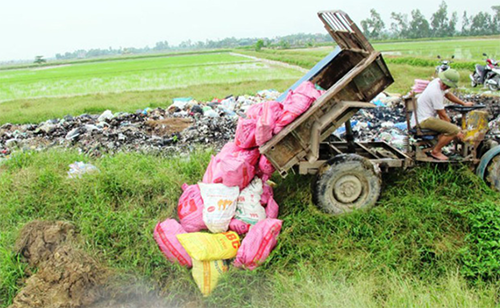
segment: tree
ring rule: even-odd
[[[472,35],[486,35],[491,34],[493,33],[491,25],[491,16],[487,13],[483,12],[479,12],[479,13],[473,16],[471,20],[470,33]]]
[[[408,35],[408,22],[407,15],[400,13],[391,12],[391,19],[395,20],[391,24],[391,30],[397,38],[406,38]]]
[[[491,7],[494,12],[492,19],[492,23],[493,33],[496,34],[500,33],[500,5],[496,5],[498,6],[493,6]]]
[[[429,23],[419,9],[416,9],[411,12],[412,19],[409,24],[408,31],[408,37],[411,38],[418,38],[429,37],[430,35],[430,28]]]
[[[255,51],[261,51],[261,50],[264,45],[264,41],[261,39],[260,39],[256,42],[255,47]]]
[[[34,62],[34,63],[39,64],[46,63],[46,59],[43,59],[43,56],[36,56]]]
[[[286,40],[282,39],[279,44],[282,49],[289,49],[290,47],[290,43]]]
[[[381,18],[380,14],[374,9],[370,9],[370,18],[361,21],[361,25],[364,33],[368,38],[376,38],[374,39],[380,38],[385,25]]]
[[[461,35],[468,36],[470,32],[470,24],[471,22],[467,15],[467,13],[465,10],[464,13],[462,17],[462,22]]]
[[[440,37],[445,36],[446,30],[446,26],[448,21],[447,12],[447,6],[446,4],[443,0],[440,5],[438,10],[432,15],[431,20],[431,25],[433,37],[434,36]]]
[[[432,15],[431,20],[432,34],[436,37],[453,36],[455,33],[455,28],[456,24],[457,16],[456,12],[453,13],[451,19],[448,18],[447,5],[445,1],[442,1],[440,5],[438,10]]]

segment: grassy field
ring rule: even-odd
[[[467,168],[436,168],[428,165],[402,173],[392,173],[385,176],[383,192],[377,206],[371,210],[338,217],[323,214],[311,202],[310,185],[313,177],[291,175],[285,179],[274,177],[278,185],[274,192],[284,224],[277,246],[266,263],[254,272],[230,269],[210,298],[202,298],[188,271],[166,261],[152,238],[153,227],[158,221],[175,216],[182,183],[195,183],[201,179],[212,152],[199,150],[186,157],[162,157],[133,153],[91,158],[70,150],[55,150],[14,153],[0,167],[0,308],[8,307],[29,274],[36,270],[28,267],[13,251],[14,242],[21,228],[32,219],[63,220],[75,225],[78,232],[78,245],[112,272],[116,281],[105,290],[114,293],[121,284],[127,290],[140,285],[165,298],[165,303],[176,306],[207,307],[498,307],[500,295],[500,195],[491,190]],[[163,58],[144,58],[132,60],[81,64],[41,70],[18,70],[0,71],[0,80],[23,96],[0,103],[0,122],[37,122],[67,114],[98,113],[106,109],[117,111],[133,111],[137,108],[167,106],[173,97],[190,96],[203,101],[228,95],[251,94],[261,89],[274,88],[283,91],[303,74],[295,70],[274,67],[225,53]],[[389,67],[396,81],[389,91],[402,93],[408,90],[415,78],[427,78],[433,71],[432,59],[435,49],[423,65],[414,66],[387,58]],[[249,52],[245,53],[310,68],[332,49],[325,49]],[[96,165],[102,172],[74,180],[67,179],[68,165],[75,161],[85,161]],[[384,44],[387,51],[393,51],[403,43]],[[44,86],[58,95],[41,92]],[[404,46],[399,50],[405,59]],[[427,42],[418,42],[423,49]],[[468,70],[461,70],[463,78]]]
[[[437,59],[437,54],[446,59],[450,59],[453,54],[457,60],[466,61],[475,61],[479,63],[484,62],[484,58],[481,54],[485,53],[494,58],[500,58],[500,37],[484,39],[462,39],[439,41],[423,41],[394,43],[390,42],[384,43],[374,43],[374,49],[384,52],[390,52],[396,55]]]
[[[230,95],[253,94],[259,90],[273,88],[282,92],[304,74],[289,68],[270,66],[264,63],[232,55],[225,51],[218,53],[208,53],[170,56],[139,57],[122,60],[116,59],[107,62],[97,58],[98,62],[72,63],[67,66],[33,68],[14,70],[0,70],[0,116],[0,123],[27,123],[40,122],[50,118],[62,117],[67,114],[98,113],[106,110],[131,112],[148,107],[167,107],[175,97],[192,97],[201,101],[208,101],[216,97],[224,97]],[[481,64],[481,52],[487,52],[493,56],[500,54],[500,46],[497,39],[457,39],[459,40],[380,43],[374,44],[376,49],[386,52],[385,59],[395,80],[394,84],[386,90],[392,93],[407,93],[416,78],[428,78],[432,75],[437,64],[436,54],[448,55],[452,46],[457,59],[453,66],[457,68],[461,74],[461,85],[466,91],[470,91],[468,76],[475,62]],[[263,50],[259,52],[240,50],[238,52],[262,58],[284,62],[309,69],[333,50],[333,46],[320,48],[285,50]]]
[[[500,221],[499,194],[495,193],[466,168],[451,169],[419,168],[403,174],[393,173],[385,177],[383,193],[376,207],[368,211],[337,217],[325,215],[311,204],[310,185],[311,177],[290,176],[284,180],[276,176],[275,197],[280,206],[280,217],[284,222],[278,244],[267,262],[254,272],[232,269],[226,274],[210,298],[202,298],[188,271],[167,262],[154,242],[152,234],[154,225],[165,218],[174,217],[182,183],[195,183],[200,180],[212,152],[198,151],[182,159],[175,157],[166,158],[130,153],[91,159],[73,151],[51,150],[46,152],[14,154],[0,169],[0,256],[0,307],[7,307],[30,270],[13,252],[13,243],[22,225],[34,219],[63,220],[76,225],[81,247],[113,271],[116,281],[127,281],[123,288],[130,289],[135,284],[144,284],[165,298],[165,302],[182,306],[186,303],[200,307],[388,307],[493,307],[498,304],[498,279],[500,272],[498,241]],[[95,164],[102,172],[77,179],[67,179],[68,165],[77,159]],[[110,286],[116,292],[116,283]]]
[[[270,67],[264,64],[226,53],[219,54],[209,54],[115,61],[57,66],[34,69],[0,71],[0,101],[16,100],[30,98],[84,95],[95,93],[101,94],[141,90],[141,91],[195,87],[202,84],[207,85],[211,84],[234,83],[257,80],[286,79],[300,76],[297,72],[291,69]]]

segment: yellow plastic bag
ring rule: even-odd
[[[228,259],[234,258],[240,245],[240,239],[237,233],[232,231],[217,234],[203,233],[199,232],[191,233],[178,234],[177,238],[189,255],[194,259],[201,261],[208,261]]]
[[[225,261],[221,260],[209,261],[204,261],[192,260],[193,262],[192,274],[195,281],[203,295],[207,296],[214,290],[217,285],[219,278],[222,274],[228,270],[228,267]]]

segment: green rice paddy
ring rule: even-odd
[[[146,58],[126,60],[53,66],[44,66],[39,68],[14,70],[0,70],[0,102],[30,98],[72,96],[99,93],[114,93],[130,91],[146,91],[193,87],[203,84],[239,83],[247,81],[297,78],[302,74],[294,69],[273,66],[257,61],[227,53],[214,54],[189,55],[158,58]]]

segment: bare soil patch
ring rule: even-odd
[[[181,132],[185,129],[189,127],[193,124],[192,120],[188,118],[165,118],[167,119],[155,120],[149,120],[144,123],[150,127],[154,135],[164,137],[162,136],[167,136],[172,134]]]
[[[30,266],[26,274],[31,275],[26,279],[24,288],[19,291],[9,308],[140,308],[144,307],[153,308],[164,308],[179,307],[185,308],[203,307],[202,303],[192,302],[174,306],[166,304],[165,300],[144,288],[129,286],[118,285],[109,271],[83,251],[75,247],[76,237],[75,227],[70,223],[59,221],[43,221],[35,220],[25,225],[21,231],[15,245],[15,250]]]

